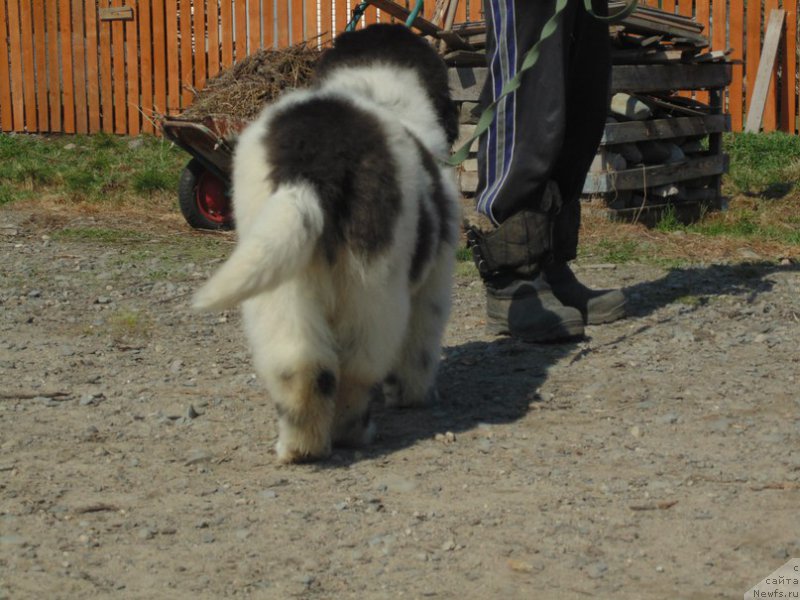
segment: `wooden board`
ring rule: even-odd
[[[63,133],[75,133],[75,115],[74,88],[72,62],[72,47],[71,43],[62,44],[61,53],[62,83],[63,127]],[[61,0],[59,6],[60,34],[61,40],[71,40],[72,36],[70,4],[69,0]]]
[[[233,37],[234,39],[232,0],[220,0],[220,23],[221,57],[222,61],[220,67],[223,70],[233,64]]]
[[[615,65],[612,69],[612,92],[647,92],[691,89],[720,88],[726,86],[731,80],[731,65],[717,63],[698,65]],[[477,101],[486,77],[486,67],[454,67],[449,69],[449,81],[453,99],[457,101]]]
[[[98,35],[100,61],[99,65],[100,75],[101,107],[101,126],[103,131],[109,133],[114,133],[114,111],[112,67],[112,24],[109,22],[101,22]],[[109,0],[99,0],[98,6],[102,8],[108,5]],[[161,54],[163,58],[163,51]]]
[[[218,74],[220,70],[220,53],[219,20],[219,7],[218,0],[209,0],[206,11],[207,23],[207,41],[208,45],[207,52],[207,77],[211,78]]]
[[[141,59],[140,73],[141,77],[141,94],[142,130],[146,133],[154,133],[153,116],[153,62],[152,47],[151,10],[150,0],[139,0],[138,20],[139,24],[139,36]]]
[[[5,54],[0,54],[0,131],[7,132],[14,130],[12,103],[12,97],[9,65]],[[0,35],[6,40],[7,30],[7,15],[5,3],[0,0]]]
[[[708,176],[720,175],[725,172],[727,165],[726,157],[722,154],[686,160],[671,164],[642,167],[604,173],[589,173],[585,181],[582,193],[588,195],[610,193],[616,190],[634,190]]]
[[[196,89],[202,89],[205,85],[207,77],[207,45],[208,29],[205,22],[206,16],[205,0],[194,1],[193,27],[195,44],[194,59],[194,85]]]
[[[180,101],[179,110],[183,110],[190,105],[193,97],[192,89],[194,89],[194,75],[195,71],[193,62],[194,54],[192,46],[192,0],[180,0],[179,11],[179,20],[180,34],[179,38],[180,48]]]
[[[61,80],[59,70],[53,67],[59,64],[58,33],[58,4],[52,1],[47,7],[47,30],[48,62],[51,66],[48,70],[48,85],[50,116],[50,130],[56,132],[61,131],[62,124],[61,115],[62,106],[61,97]],[[4,100],[0,96],[0,109]],[[2,87],[2,81],[0,81],[0,90]],[[0,31],[4,31],[1,26]]]
[[[102,128],[101,123],[99,64],[97,5],[96,0],[84,0],[86,43],[86,77],[88,92],[87,104],[88,102],[89,133],[95,133],[100,132]]]
[[[43,132],[49,130],[49,118],[48,105],[46,39],[45,18],[45,8],[43,5],[39,10],[35,10],[33,14],[34,28],[33,38],[36,56],[36,80],[37,90],[36,94],[38,107],[38,115],[37,130]]]
[[[788,74],[797,73],[798,11],[797,0],[784,0],[784,5],[787,15],[786,19],[787,33],[785,50],[783,57],[782,72]],[[797,97],[796,84],[782,85],[781,110],[782,120],[780,124],[781,130],[791,133],[797,133],[796,117],[797,113]]]
[[[167,86],[167,104],[164,108],[167,115],[173,115],[180,112],[180,78],[179,67],[180,63],[178,37],[178,0],[166,0],[165,13],[165,30],[167,62],[166,66]]]
[[[745,131],[752,133],[758,132],[761,127],[762,118],[774,67],[786,12],[782,10],[773,10],[770,15],[762,53],[756,78],[755,87],[748,112]]]
[[[126,55],[125,61],[126,71],[125,75],[126,79],[127,128],[126,133],[130,135],[137,135],[141,132],[140,119],[140,97],[139,70],[140,60],[137,21],[131,20],[124,22]]]
[[[30,2],[22,2],[20,7],[21,17],[21,32],[23,72],[23,80],[26,130],[33,132],[37,130],[37,103],[35,82],[36,78],[34,57],[32,11]]]
[[[726,115],[709,115],[702,117],[681,117],[619,123],[607,123],[604,133],[600,145],[608,145],[658,139],[665,139],[725,132],[730,130],[730,118]]]
[[[114,110],[114,131],[118,134],[127,134],[127,117],[126,84],[125,75],[126,71],[125,58],[125,43],[124,36],[126,24],[122,21],[112,21],[108,24],[111,28],[112,34],[113,80]],[[124,0],[112,0],[112,4],[120,5]]]
[[[729,87],[728,102],[728,111],[731,116],[733,131],[740,132],[743,127],[743,118],[744,70],[742,64],[735,64],[732,68],[732,80]],[[730,6],[729,16],[730,22],[730,38],[727,43],[733,49],[730,57],[731,61],[742,61],[744,55],[743,50],[744,40],[744,2],[733,2]]]
[[[234,0],[235,28],[235,38],[234,42],[235,50],[235,60],[240,61],[248,55],[247,40],[247,9],[246,0]]]
[[[164,115],[168,114],[167,96],[167,69],[166,46],[165,19],[164,4],[159,0],[151,2],[151,8],[153,24],[153,47],[154,111],[160,115]]]

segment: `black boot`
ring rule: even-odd
[[[553,263],[544,268],[544,277],[556,298],[565,305],[577,309],[583,317],[584,323],[591,325],[612,322],[624,317],[626,313],[626,299],[622,291],[615,289],[593,290],[587,287],[580,282],[566,263]]]
[[[540,276],[532,280],[512,280],[503,285],[498,285],[487,282],[486,287],[487,329],[490,333],[510,335],[527,342],[554,342],[582,336],[584,332],[582,315],[577,309],[563,305],[556,297],[544,278]]]

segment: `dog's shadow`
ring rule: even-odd
[[[574,353],[579,340],[567,343],[544,345],[526,344],[507,337],[487,342],[472,342],[445,348],[438,378],[439,399],[429,405],[413,408],[391,409],[378,404],[372,408],[378,431],[377,439],[368,447],[357,450],[335,449],[333,457],[319,465],[334,467],[347,465],[365,458],[375,458],[393,453],[440,434],[444,435],[443,444],[449,441],[448,433],[458,436],[483,424],[490,425],[517,421],[527,413],[532,405],[543,400],[537,391],[546,378],[548,369],[564,357]]]
[[[498,338],[489,342],[479,341],[445,348],[438,378],[439,401],[424,407],[397,410],[377,406],[373,412],[378,426],[378,436],[371,446],[358,450],[336,449],[331,459],[318,463],[321,468],[346,466],[366,458],[376,458],[394,453],[417,443],[451,431],[456,436],[484,424],[510,423],[522,418],[538,403],[547,404],[538,391],[553,366],[572,356],[569,362],[576,362],[591,350],[577,350],[580,340],[557,344],[528,344],[508,338]],[[682,318],[705,305],[712,296],[725,295],[739,297],[743,306],[756,303],[761,295],[771,291],[775,285],[770,276],[780,273],[799,273],[799,264],[750,263],[746,264],[718,265],[672,269],[658,280],[635,284],[623,290],[629,301],[629,318],[633,320],[647,317],[662,307],[677,302],[681,304],[681,313],[664,319]],[[652,327],[653,323],[644,323],[639,327],[634,327],[613,342],[622,343]],[[687,294],[697,300],[686,306]]]

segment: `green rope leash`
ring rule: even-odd
[[[496,108],[503,98],[517,90],[521,84],[523,74],[537,63],[539,58],[541,44],[556,31],[558,18],[565,8],[569,0],[557,0],[554,13],[545,24],[538,40],[525,54],[519,69],[512,79],[507,81],[497,98],[487,106],[481,115],[472,136],[452,155],[444,162],[450,166],[458,166],[469,157],[471,144],[487,130],[494,119]],[[590,0],[584,0],[584,5],[587,12],[599,20],[607,22],[617,22],[629,16],[636,8],[639,0],[628,0],[624,8],[616,13],[607,17],[600,16],[593,11]]]

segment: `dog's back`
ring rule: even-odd
[[[240,240],[232,256],[197,295],[194,302],[201,308],[230,306],[243,301],[245,324],[259,374],[264,378],[279,408],[281,433],[278,451],[283,461],[322,456],[330,450],[331,441],[358,444],[368,440],[370,429],[368,409],[370,389],[392,373],[392,399],[397,403],[420,403],[431,389],[438,361],[439,345],[449,306],[450,280],[456,235],[456,191],[451,178],[435,161],[446,151],[450,135],[442,124],[452,116],[436,108],[436,101],[415,69],[387,60],[385,26],[374,36],[369,29],[341,37],[343,52],[336,56],[340,42],[322,62],[317,87],[289,95],[265,111],[240,137],[234,163],[234,206]],[[396,51],[426,43],[404,30],[387,35],[398,45]],[[368,61],[361,38],[381,39],[384,46],[377,61]],[[426,47],[431,65],[442,66],[434,52]]]

